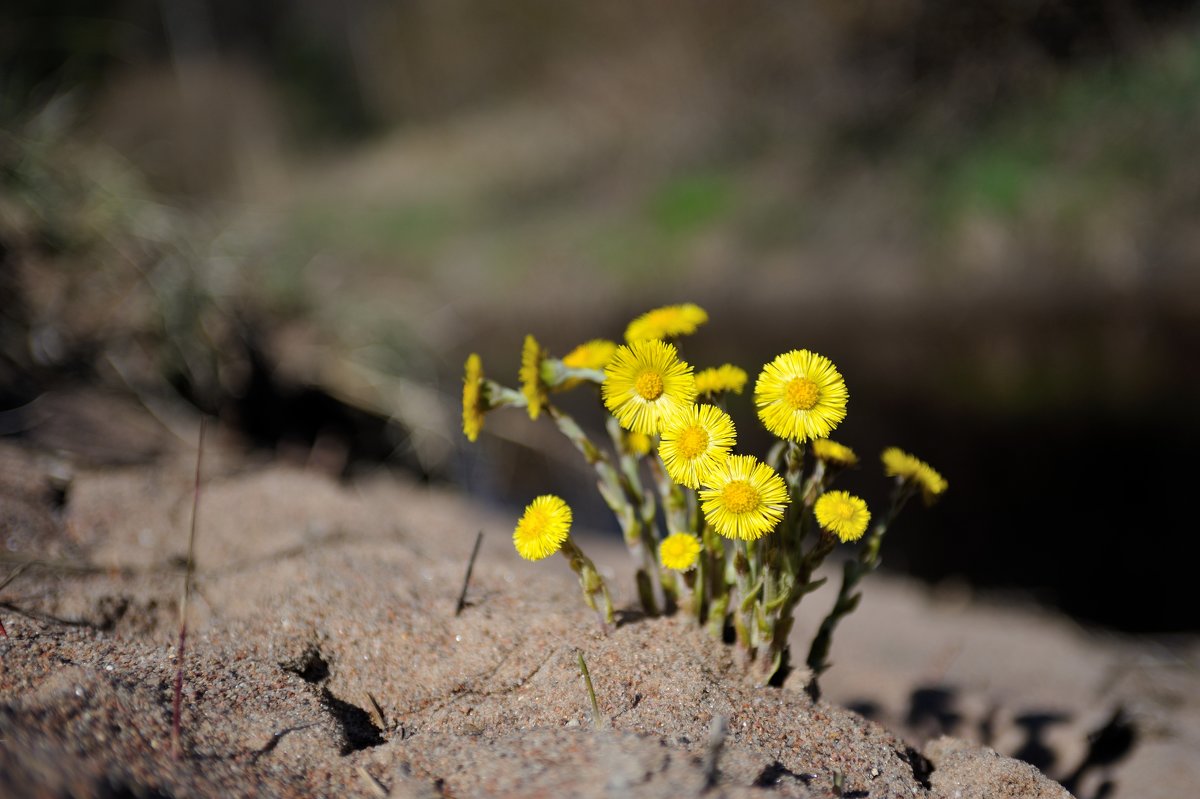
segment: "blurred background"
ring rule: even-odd
[[[0,434],[113,465],[155,455],[133,427],[105,437],[132,398],[166,426],[195,408],[215,415],[251,449],[348,476],[378,468],[402,471],[514,508],[549,490],[568,497],[589,526],[616,531],[583,469],[546,421],[492,413],[479,443],[469,447],[458,428],[463,359],[478,350],[488,374],[513,385],[525,332],[559,355],[593,336],[618,339],[630,318],[664,302],[698,302],[712,320],[683,347],[698,368],[732,360],[751,372],[784,349],[812,348],[836,362],[851,388],[849,416],[835,435],[865,461],[846,485],[881,506],[887,489],[875,453],[893,443],[920,455],[948,477],[951,491],[929,512],[909,512],[889,537],[886,566],[931,581],[1035,598],[1091,623],[1146,633],[1200,629],[1183,542],[1197,531],[1191,497],[1200,435],[1200,11],[1196,3],[1050,0],[581,3],[558,0],[358,0],[336,4],[312,0],[45,0],[0,11]],[[733,402],[745,452],[763,449],[747,394]],[[595,427],[600,412],[582,396],[570,408]]]

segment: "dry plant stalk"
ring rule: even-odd
[[[174,689],[171,746],[173,756],[176,760],[182,757],[181,729],[182,725],[181,718],[187,630],[188,606],[194,569],[194,552],[197,524],[197,514],[201,480],[202,459],[207,417],[201,417],[197,453],[190,529],[185,568],[185,576],[180,607],[180,621],[177,652],[177,665]]]
[[[459,616],[466,605],[466,597],[475,562],[478,555],[483,537],[483,531],[479,530],[471,554],[469,558],[460,594],[456,603],[455,616]]]

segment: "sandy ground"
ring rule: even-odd
[[[978,602],[964,592],[931,594],[900,579],[874,578],[862,608],[840,631],[822,702],[812,703],[795,681],[781,689],[758,688],[744,677],[730,648],[713,642],[682,618],[647,619],[627,609],[607,636],[583,606],[565,561],[525,563],[510,548],[512,522],[454,493],[384,476],[347,485],[290,465],[248,462],[216,439],[206,451],[184,698],[183,758],[170,756],[172,688],[176,669],[176,624],[192,492],[193,452],[149,433],[125,439],[122,453],[141,452],[141,462],[113,465],[0,441],[0,523],[5,526],[0,581],[22,569],[0,592],[0,617],[9,635],[0,639],[0,796],[830,796],[839,782],[844,796],[1059,797],[1070,795],[1026,760],[1072,786],[1081,797],[1188,796],[1200,783],[1200,682],[1195,641],[1169,647],[1089,632],[1036,610]],[[630,572],[618,547],[580,535],[611,575],[619,607],[633,608]],[[464,611],[454,615],[468,554],[478,530],[486,533]],[[585,654],[603,716],[597,730],[576,661]],[[798,627],[798,645],[827,598],[817,593]],[[1090,754],[1088,737],[1119,710]],[[722,717],[729,731],[718,745],[712,731]]]

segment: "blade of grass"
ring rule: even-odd
[[[197,523],[197,512],[201,481],[201,473],[206,423],[206,417],[201,417],[196,464],[189,540],[186,561],[184,584],[180,606],[180,623],[177,654],[177,666],[174,690],[171,748],[174,759],[182,758],[181,727],[181,710],[184,674],[184,662],[186,646],[188,605],[194,568],[194,552]]]
[[[591,703],[593,725],[596,730],[603,729],[604,721],[600,711],[588,668],[581,650],[577,650],[577,658],[581,674],[584,680],[587,692]]]

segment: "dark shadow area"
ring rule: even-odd
[[[1074,795],[1081,796],[1079,790],[1085,779],[1097,772],[1103,776],[1094,792],[1084,799],[1103,799],[1116,789],[1116,783],[1105,771],[1126,758],[1136,746],[1140,737],[1139,730],[1123,708],[1117,707],[1103,725],[1087,735],[1087,751],[1076,767],[1068,773],[1060,774],[1060,757],[1047,740],[1047,733],[1052,727],[1071,721],[1070,715],[1053,711],[1033,711],[1016,716],[1012,722],[1026,736],[1016,750],[1005,754],[1028,763],[1057,780]],[[960,729],[965,718],[956,708],[958,690],[947,686],[926,686],[913,689],[904,723],[909,735],[928,741],[942,735],[964,735]],[[914,749],[909,749],[906,755],[918,780],[927,787],[933,765]],[[998,708],[992,706],[978,722],[979,744],[991,745]],[[881,712],[880,704],[868,699],[859,699],[849,705],[850,709],[868,718],[876,718]]]
[[[1045,741],[1045,732],[1049,727],[1066,722],[1071,718],[1064,714],[1051,712],[1039,713],[1022,714],[1014,719],[1014,724],[1023,730],[1026,736],[1025,740],[1012,756],[1029,763],[1044,772],[1049,773],[1056,764],[1057,756]]]
[[[782,784],[801,785],[810,785],[814,776],[810,774],[798,774],[785,767],[780,761],[775,761],[763,769],[752,784],[753,787],[767,788]]]
[[[123,779],[110,778],[98,787],[96,795],[99,799],[173,799],[173,795],[154,787],[133,783]]]
[[[847,709],[873,721],[877,721],[881,719],[883,710],[880,704],[874,700],[862,698],[854,700],[846,704]]]
[[[1137,727],[1122,707],[1118,707],[1104,724],[1088,736],[1088,749],[1080,763],[1071,773],[1060,779],[1061,784],[1073,794],[1077,794],[1079,785],[1085,776],[1095,770],[1110,767],[1124,759],[1135,747],[1140,736]],[[1101,799],[1115,789],[1115,783],[1109,778],[1101,783],[1093,799]]]
[[[297,675],[310,684],[318,684],[327,679],[330,673],[329,665],[316,646],[309,646],[295,662],[280,664],[283,669]]]
[[[274,751],[282,740],[289,734],[305,730],[317,725],[315,721],[310,723],[291,727],[285,728],[274,733],[266,744],[261,748],[252,753],[252,760],[256,760],[261,757]]]
[[[933,738],[943,735],[953,735],[962,720],[962,716],[954,708],[957,691],[953,689],[939,686],[917,687],[910,694],[909,709],[904,722],[906,726],[926,738]]]
[[[346,743],[340,753],[344,756],[360,750],[377,746],[385,743],[381,730],[366,710],[336,697],[324,686],[321,695],[321,702],[342,728]]]
[[[917,782],[923,786],[927,790],[931,789],[930,777],[935,769],[932,762],[915,749],[908,746],[903,754],[903,757],[909,765]]]

